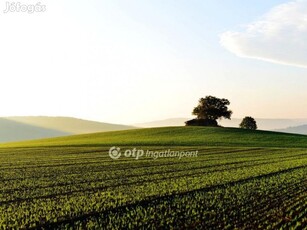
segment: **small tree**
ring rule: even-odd
[[[251,117],[247,116],[246,116],[242,121],[239,126],[240,126],[240,128],[252,130],[256,130],[257,129],[257,125],[255,119]]]

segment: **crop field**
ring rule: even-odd
[[[261,147],[261,143],[253,147],[239,146],[222,146],[186,145],[176,146],[175,142],[170,146],[142,145],[136,146],[127,144],[123,149],[135,147],[146,150],[162,151],[167,148],[180,151],[198,151],[197,157],[169,158],[154,158],[145,157],[138,159],[123,156],[116,160],[109,158],[109,148],[98,141],[96,134],[96,145],[79,145],[67,144],[67,146],[55,144],[58,139],[53,139],[53,144],[42,146],[35,146],[37,142],[33,142],[22,147],[18,144],[0,148],[0,229],[235,229],[307,229],[307,147]],[[289,135],[289,140],[295,139],[296,135]],[[300,139],[300,146],[304,144]],[[303,138],[297,134],[298,139]]]

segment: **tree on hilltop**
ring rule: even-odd
[[[229,100],[222,98],[222,99],[212,96],[207,96],[204,98],[200,98],[198,105],[194,108],[192,114],[197,116],[197,118],[186,122],[187,127],[188,126],[192,125],[199,126],[218,126],[217,121],[215,120],[223,118],[230,119],[231,119],[232,111],[227,108],[230,104]]]

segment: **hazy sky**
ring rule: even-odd
[[[124,0],[120,1],[112,0],[61,0],[39,1],[46,6],[46,12],[12,12],[4,13],[7,1],[0,0],[0,33],[1,103],[0,116],[32,115],[70,116],[101,121],[128,124],[175,117],[189,117],[199,98],[209,95],[230,99],[234,117],[251,116],[265,118],[307,118],[307,1],[249,0]],[[19,3],[24,4],[35,4],[39,2],[27,0]]]

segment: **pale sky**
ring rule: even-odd
[[[26,115],[69,116],[105,122],[129,124],[176,117],[191,117],[191,112],[200,97],[210,95],[230,99],[234,117],[252,116],[258,118],[307,118],[307,0],[293,1],[269,0],[135,0],[86,0],[60,0],[40,1],[46,8],[46,12],[35,12],[31,14],[23,12],[5,12],[7,1],[0,0],[0,33],[1,103],[0,116],[21,116]],[[23,4],[36,4],[38,1],[29,0],[19,2]]]

